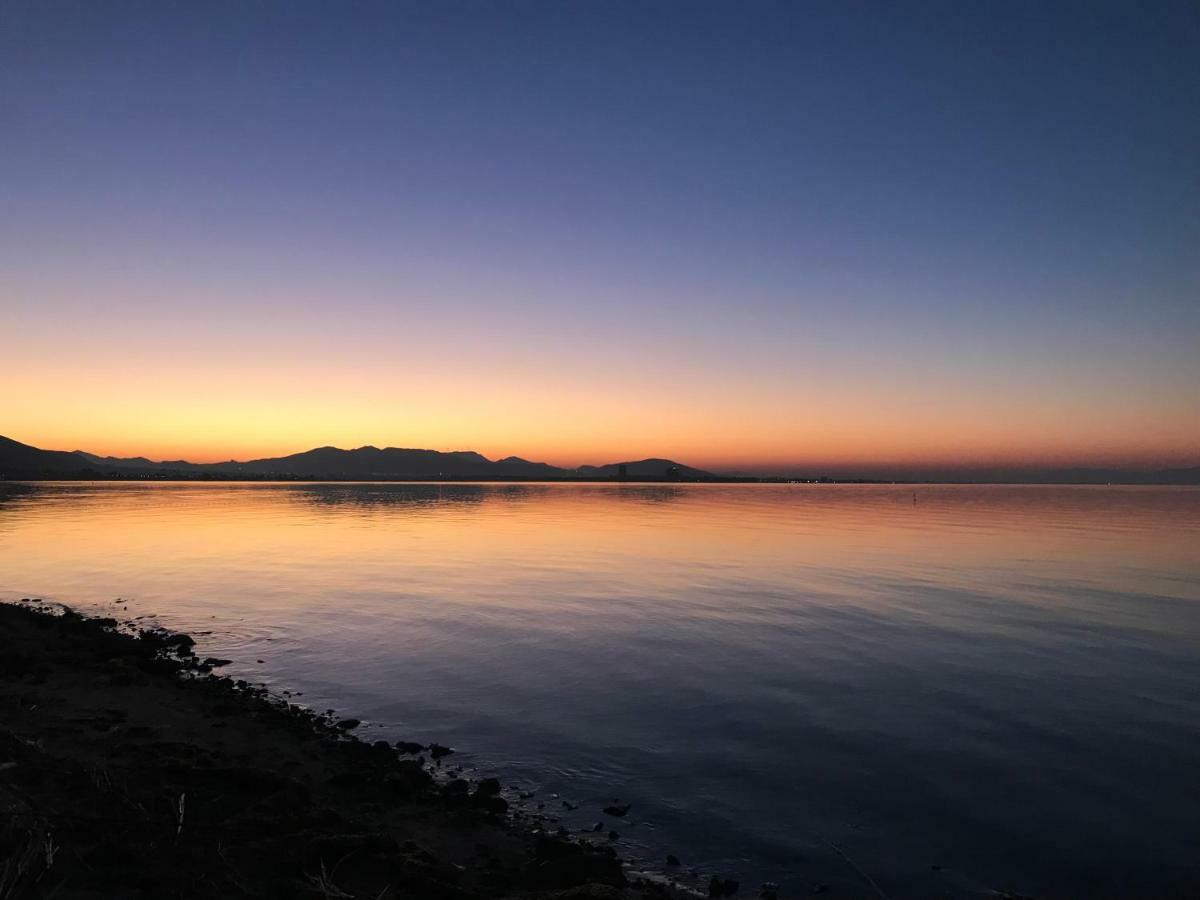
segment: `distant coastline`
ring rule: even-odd
[[[724,474],[711,472],[662,457],[566,468],[513,456],[493,461],[476,452],[366,446],[349,450],[326,446],[282,457],[196,464],[183,460],[153,461],[144,457],[102,457],[82,451],[44,450],[0,435],[0,481],[92,480],[110,481],[425,482],[670,483],[776,484],[797,483],[834,484],[953,484],[1200,485],[1200,467],[1141,469],[1080,467],[1045,469],[978,467],[939,472],[900,469],[880,474]]]

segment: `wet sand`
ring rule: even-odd
[[[0,897],[215,898],[219,897],[412,898],[659,898],[681,896],[660,883],[629,879],[604,834],[573,838],[510,808],[497,781],[433,776],[444,748],[368,743],[351,734],[355,722],[313,713],[255,686],[218,675],[222,661],[197,657],[188,636],[85,617],[35,600],[0,608]]]

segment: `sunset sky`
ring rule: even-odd
[[[620,3],[156,3],[16,2],[0,5],[0,433],[40,447],[203,461],[276,455],[327,444],[471,449],[571,465],[659,455],[725,470],[958,463],[1200,465],[1200,6],[1194,3]]]

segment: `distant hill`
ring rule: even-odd
[[[155,462],[144,457],[123,458],[99,456],[82,451],[67,452],[43,450],[0,436],[0,478],[17,479],[100,477],[259,478],[354,480],[484,479],[530,479],[629,478],[639,480],[703,480],[716,478],[712,474],[668,460],[645,460],[568,469],[511,456],[494,462],[474,451],[445,452],[425,449],[360,447],[352,450],[324,447],[276,458],[201,464],[181,460]]]
[[[431,478],[449,477],[458,478],[540,478],[569,477],[572,472],[543,463],[526,461],[513,457],[494,462],[473,451],[444,452],[424,449],[382,448],[367,446],[351,450],[323,447],[283,457],[254,460],[243,463],[216,464],[216,469],[240,474],[345,478],[359,480]]]
[[[580,466],[576,471],[581,475],[588,477],[617,477],[621,474],[620,469],[624,467],[626,476],[639,479],[650,478],[669,480],[681,478],[689,480],[711,478],[711,474],[701,470],[682,465],[667,459],[650,458],[641,460],[598,466]]]
[[[43,450],[0,436],[0,474],[9,473],[18,473],[14,476],[39,477],[46,474],[71,472],[89,467],[90,463],[89,458],[73,452]]]
[[[0,436],[0,479],[109,478],[368,480],[603,480],[670,481],[757,480],[717,475],[667,459],[653,458],[569,469],[511,456],[493,461],[474,451],[451,451],[367,446],[348,450],[325,446],[283,457],[213,463],[192,463],[184,460],[154,461],[142,456],[129,458],[103,457],[82,451],[44,450]],[[1181,468],[1146,470],[1100,468],[1020,469],[971,469],[936,474],[927,471],[895,472],[876,476],[874,480],[961,483],[1200,485],[1200,466]],[[855,474],[848,471],[830,480],[855,480]]]

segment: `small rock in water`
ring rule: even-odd
[[[433,743],[427,746],[430,754],[430,755],[435,761],[453,753],[454,749],[439,744]]]
[[[424,749],[424,745],[415,742],[405,741],[397,741],[395,745],[396,749],[401,753],[406,754],[418,754]]]
[[[354,718],[346,718],[338,721],[335,727],[341,730],[346,731],[356,728],[361,724],[361,720]]]
[[[613,841],[618,840],[620,836],[618,832],[614,830],[610,830],[608,833],[608,840]]]
[[[604,830],[604,826],[602,822],[597,822],[593,824],[591,830],[594,832],[600,832]]]
[[[578,810],[578,804],[573,804],[566,800],[562,800],[562,806],[569,811]]]
[[[672,854],[668,854],[666,858],[666,866],[677,867],[681,866],[681,862],[678,857]]]
[[[623,804],[619,805],[615,803],[612,805],[607,806],[602,810],[607,815],[618,817],[624,817],[628,812],[631,807],[631,804]]]

